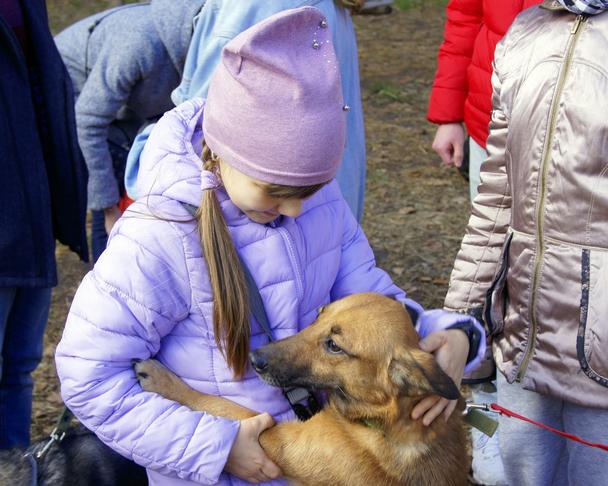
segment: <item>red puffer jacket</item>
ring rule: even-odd
[[[464,121],[470,136],[481,146],[485,148],[491,109],[491,75],[495,46],[504,35],[517,15],[526,8],[541,3],[541,0],[451,0],[447,7],[447,18],[443,42],[439,49],[438,66],[433,85],[427,117],[430,122],[440,124]]]

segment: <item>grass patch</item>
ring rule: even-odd
[[[374,95],[378,97],[387,99],[391,101],[404,102],[406,101],[401,88],[397,85],[388,81],[381,80],[377,80],[372,82],[369,87],[370,92]]]
[[[432,6],[437,5],[442,6],[446,6],[449,0],[395,0],[394,5],[401,10],[408,10],[414,8],[422,9],[423,7],[431,5]]]
[[[47,0],[47,9],[52,33],[56,34],[73,23],[83,18],[98,12],[111,8],[130,3],[133,3],[137,0]]]

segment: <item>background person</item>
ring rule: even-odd
[[[485,149],[491,110],[491,85],[492,63],[496,45],[504,35],[517,15],[523,10],[540,3],[542,0],[451,0],[446,9],[447,17],[443,42],[439,49],[437,70],[434,80],[427,115],[429,121],[438,125],[433,147],[445,164],[460,166],[463,160],[464,146],[467,132],[470,153],[469,178],[471,201],[475,197],[479,183],[479,171],[481,164],[487,156]]]
[[[88,206],[92,211],[92,259],[96,262],[107,243],[107,236],[122,212],[119,202],[124,195],[124,174],[128,150],[139,129],[150,120],[154,120],[173,107],[169,94],[179,85],[193,29],[194,18],[204,4],[205,0],[152,0],[151,2],[130,4],[107,10],[86,18],[72,25],[56,36],[55,41],[70,74],[76,96],[76,117],[79,143],[89,170]]]
[[[605,116],[608,105],[606,65],[608,61],[608,1],[548,1],[521,14],[497,48],[493,76],[493,109],[487,146],[489,157],[481,169],[481,183],[466,233],[452,273],[445,308],[467,312],[486,305],[485,322],[493,336],[494,355],[498,369],[498,403],[536,421],[598,443],[608,443],[608,357],[605,344],[608,331],[606,320],[608,253],[608,211],[606,180],[608,127]],[[602,484],[608,475],[607,453],[563,438],[515,419],[500,418],[500,449],[509,485]]]
[[[73,100],[69,78],[49,31],[45,1],[3,0],[0,4],[0,168],[0,449],[29,446],[33,382],[31,374],[42,358],[43,336],[50,306],[51,288],[57,284],[57,272],[55,262],[55,239],[61,241],[87,262],[87,247],[85,231],[86,199],[86,169],[77,142],[73,108]]]
[[[492,90],[491,84],[492,64],[496,44],[504,36],[515,17],[523,10],[538,3],[542,0],[451,0],[446,8],[447,17],[443,42],[439,49],[436,72],[427,113],[428,120],[439,125],[432,146],[444,164],[461,167],[466,144],[468,144],[468,166],[470,198],[472,202],[475,197],[480,180],[479,176],[481,164],[488,157],[485,149],[492,106],[491,98]],[[506,484],[498,446],[499,431],[491,438],[472,427],[472,480],[489,486]],[[496,402],[496,386],[489,382],[495,374],[489,347],[488,356],[483,366],[465,380],[470,386],[474,401],[478,403]]]
[[[331,32],[340,68],[342,89],[349,109],[346,144],[342,163],[338,171],[337,180],[347,203],[358,221],[362,220],[364,205],[366,161],[365,156],[365,137],[361,98],[357,46],[355,32],[351,17],[351,8],[356,11],[364,1],[318,0],[274,0],[270,2],[263,0],[208,0],[198,19],[188,53],[181,83],[171,96],[176,105],[195,97],[206,97],[212,75],[219,61],[223,47],[233,38],[244,30],[278,12],[306,5],[313,5],[324,13]],[[152,125],[138,137],[129,155],[126,178],[127,191],[132,198],[140,197],[136,189],[140,155]]]

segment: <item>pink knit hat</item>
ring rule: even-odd
[[[208,146],[229,165],[251,177],[266,182],[292,186],[306,186],[326,182],[335,176],[341,159],[345,143],[346,121],[339,69],[327,22],[319,10],[311,6],[280,12],[255,25],[237,36],[224,47],[221,60],[212,77],[205,108],[203,131]]]

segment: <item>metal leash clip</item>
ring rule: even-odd
[[[67,430],[69,429],[70,423],[73,417],[73,415],[67,407],[64,407],[63,411],[58,419],[55,427],[51,433],[48,441],[41,450],[36,453],[36,458],[39,459],[44,456],[49,449],[55,442],[59,443],[65,438]]]
[[[465,404],[465,408],[463,412],[462,411],[463,415],[467,415],[471,410],[478,410],[492,413],[499,414],[502,413],[498,411],[491,408],[490,404],[484,403],[486,404],[480,404],[472,402],[466,402]]]
[[[60,436],[58,433],[58,429],[56,427],[51,433],[48,441],[45,445],[41,450],[36,453],[36,458],[39,459],[47,452],[54,442],[60,442],[65,438],[66,432],[62,432]]]

